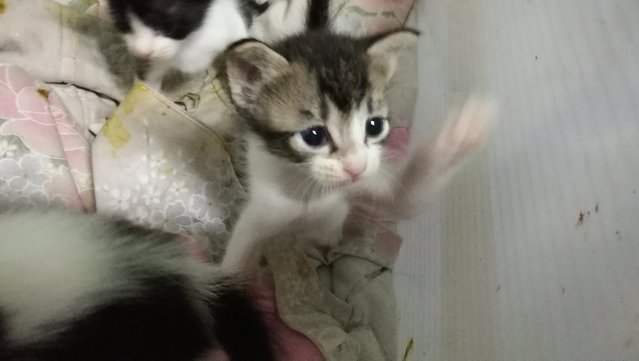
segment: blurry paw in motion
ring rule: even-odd
[[[425,141],[417,145],[415,151],[406,164],[399,182],[400,186],[394,195],[396,205],[393,210],[399,218],[410,218],[423,207],[430,195],[449,180],[465,161],[481,147],[488,136],[497,114],[496,101],[474,97],[470,97],[460,109],[453,111],[432,143]]]
[[[449,167],[455,165],[482,146],[490,131],[497,115],[497,105],[495,101],[491,99],[484,99],[476,97],[470,97],[460,109],[452,112],[434,143],[433,147],[429,149],[430,157],[442,166]]]

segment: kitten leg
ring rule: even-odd
[[[148,68],[146,72],[142,78],[145,85],[151,89],[160,92],[162,85],[162,81],[167,72],[169,71],[170,67],[167,63],[154,61],[150,63]]]
[[[263,241],[267,241],[269,237],[273,237],[287,225],[285,222],[291,218],[287,215],[292,211],[290,206],[284,205],[280,205],[276,211],[271,204],[266,206],[258,202],[249,202],[233,229],[233,233],[227,245],[226,251],[222,261],[221,266],[226,272],[239,272],[249,270],[261,250],[261,245]]]
[[[260,242],[251,235],[256,231],[252,228],[257,225],[251,223],[255,216],[244,212],[236,224],[231,237],[227,244],[227,246],[221,265],[222,269],[228,272],[239,272],[245,269],[252,252],[256,252],[255,247],[256,249]]]

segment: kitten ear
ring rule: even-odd
[[[249,40],[241,42],[227,50],[225,57],[226,76],[231,97],[237,106],[244,107],[254,103],[258,96],[263,86],[280,74],[286,69],[289,64],[285,58],[263,43],[255,40]]]
[[[417,40],[418,32],[410,29],[403,29],[373,38],[373,40],[368,47],[367,52],[371,61],[370,69],[371,77],[375,83],[382,83],[379,85],[385,85],[392,77],[395,71],[398,58],[402,53],[410,48]]]

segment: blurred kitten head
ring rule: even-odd
[[[124,34],[124,38],[129,49],[136,57],[143,59],[170,59],[178,52],[182,44],[189,35],[202,25],[210,4],[212,0],[107,0],[111,16],[117,29]]]

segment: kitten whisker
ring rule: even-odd
[[[310,177],[308,178],[307,178],[303,181],[299,183],[298,182],[298,186],[296,186],[295,190],[292,195],[296,195],[298,193],[298,189],[301,189],[300,198],[304,199],[307,191],[314,181],[315,180]]]
[[[309,190],[312,190],[312,188],[316,182],[314,179],[309,177],[308,180],[307,185],[304,189],[301,196],[302,199],[309,199],[307,196]]]

